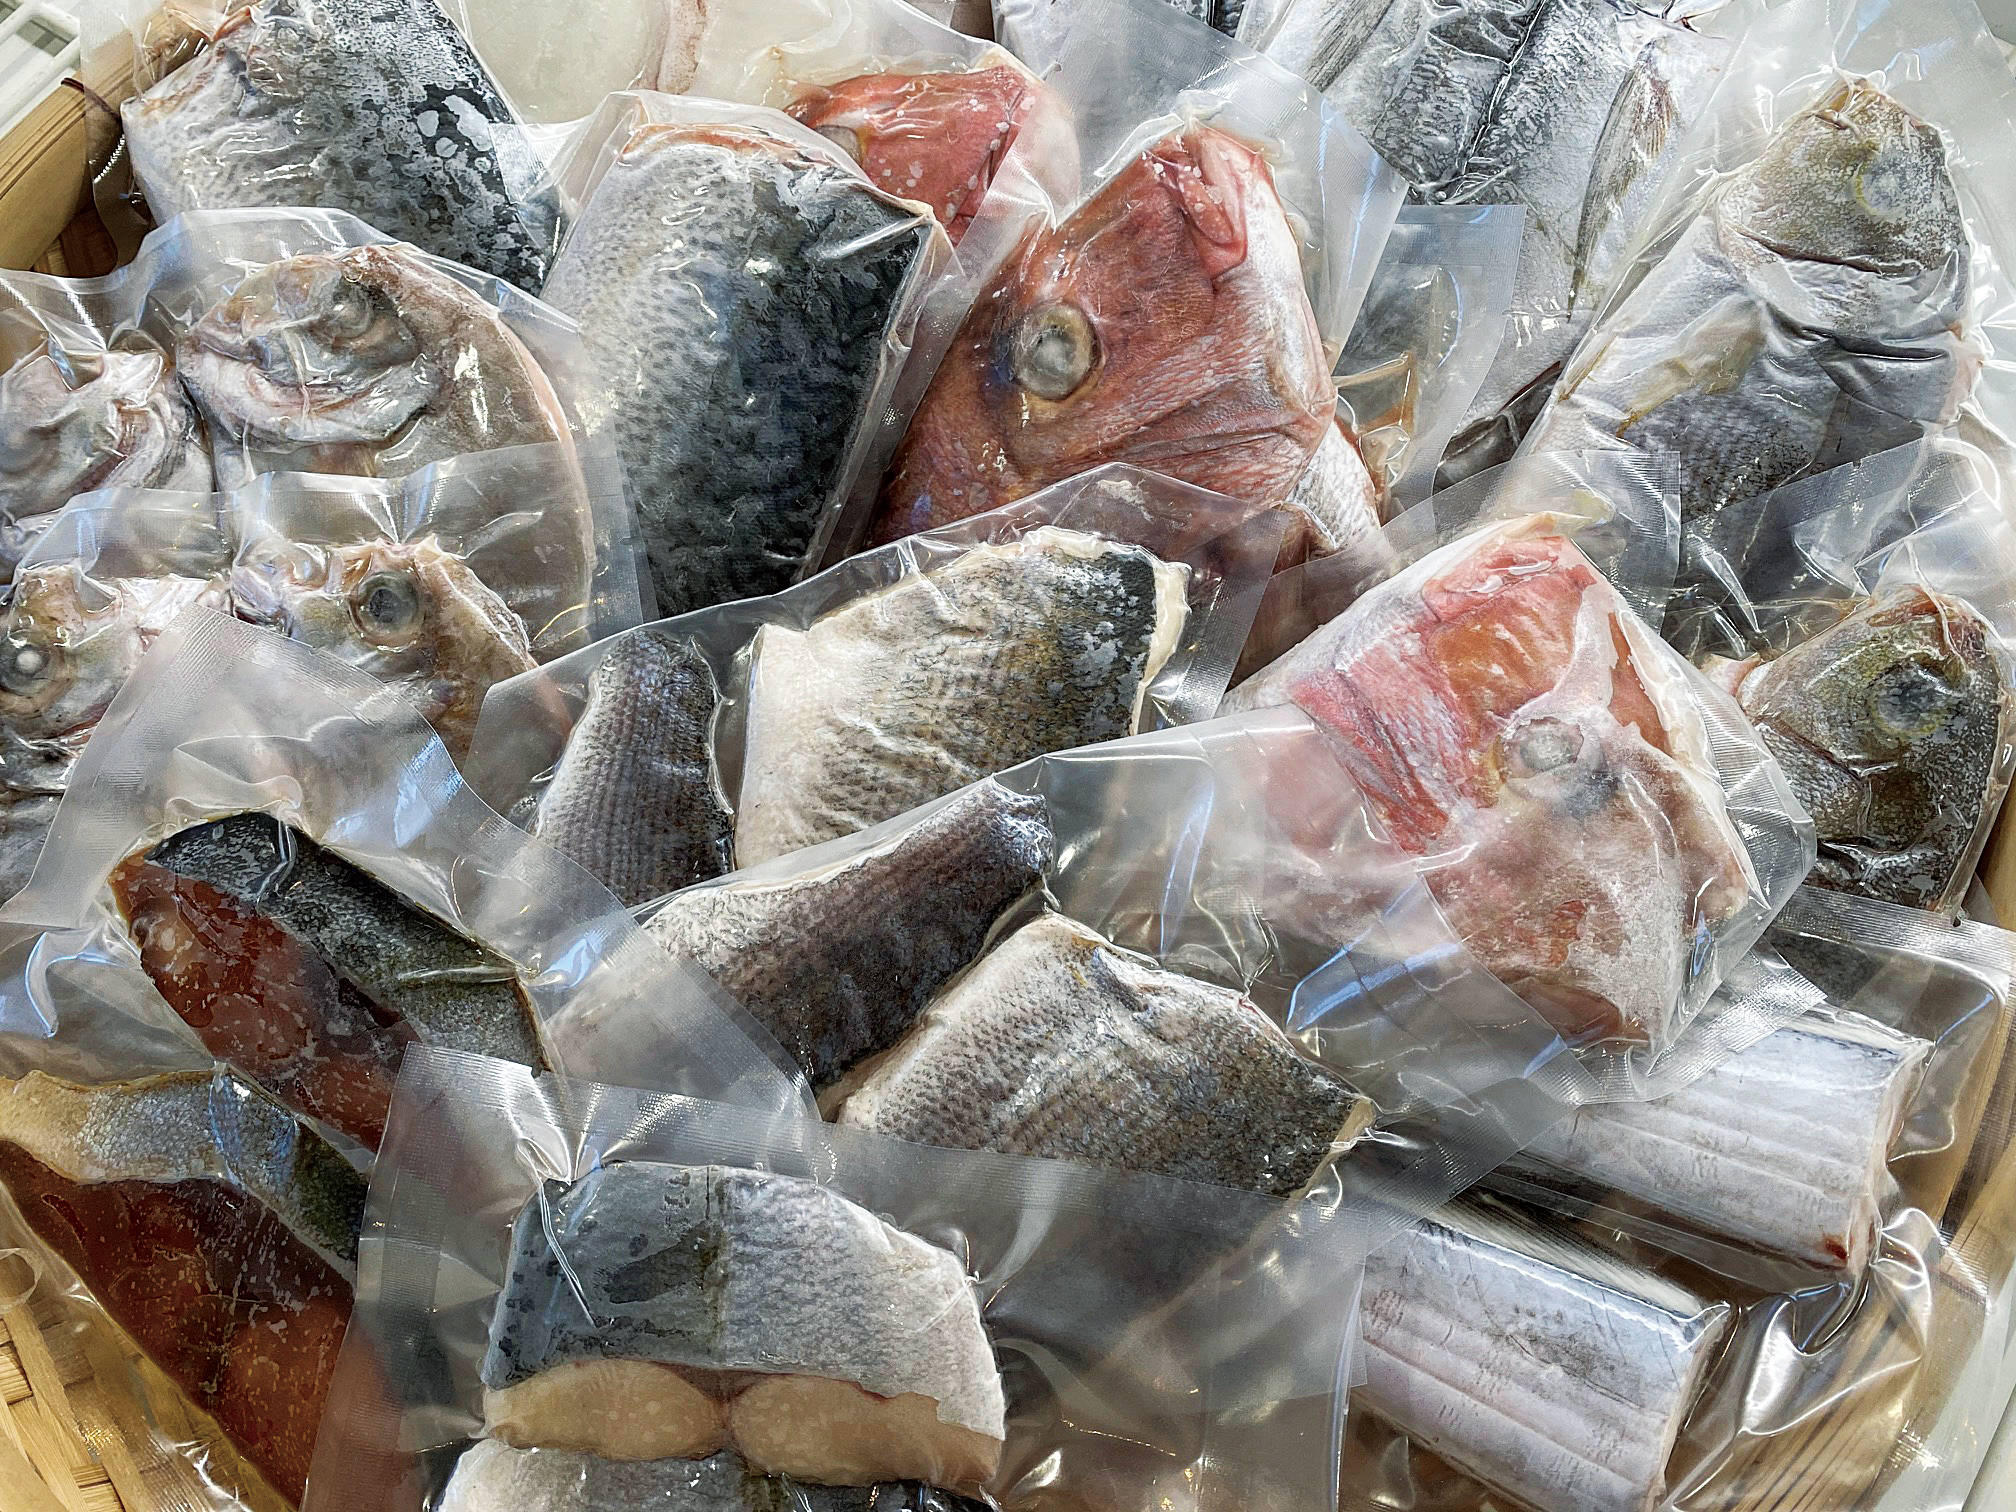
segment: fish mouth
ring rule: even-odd
[[[1160,142],[1144,156],[1151,173],[1186,219],[1197,255],[1208,276],[1215,278],[1246,262],[1247,255],[1246,195],[1257,177],[1265,174],[1264,161],[1255,150],[1217,129],[1199,127]]]

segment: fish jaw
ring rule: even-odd
[[[925,397],[891,473],[877,530],[881,540],[978,513],[1103,462],[1131,462],[1228,495],[1270,501],[1285,498],[1334,417],[1335,400],[1313,311],[1302,287],[1299,252],[1265,161],[1252,148],[1213,128],[1195,126],[1146,150],[1058,229],[1030,237],[968,316]],[[1037,363],[1059,360],[1062,371],[1040,370]]]

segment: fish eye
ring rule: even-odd
[[[16,637],[10,637],[0,644],[0,689],[17,696],[31,696],[44,686],[56,673],[61,655],[60,648],[42,642]]]
[[[1098,359],[1097,341],[1091,324],[1082,311],[1071,305],[1055,305],[1026,317],[1017,332],[1013,352],[1013,371],[1018,384],[1039,397],[1052,401],[1066,399],[1083,384]]]
[[[1909,207],[1909,170],[1902,154],[1880,150],[1866,162],[1856,180],[1857,195],[1866,209],[1880,220],[1902,219]]]
[[[820,135],[840,148],[852,158],[858,160],[863,157],[863,144],[859,133],[854,128],[830,124],[817,128]]]
[[[412,629],[422,616],[419,591],[410,577],[396,572],[378,572],[364,579],[350,594],[351,609],[360,626],[368,633],[379,635],[397,635]]]
[[[1915,659],[1894,666],[1872,689],[1870,697],[1871,714],[1879,728],[1904,736],[1923,736],[1942,725],[1959,693],[1938,665]]]
[[[353,336],[363,334],[371,325],[374,315],[374,303],[369,292],[354,280],[346,277],[331,290],[322,323],[336,336]]]
[[[1572,726],[1555,719],[1539,719],[1517,732],[1505,754],[1510,758],[1507,765],[1513,776],[1531,776],[1552,771],[1575,762],[1581,751],[1582,733]]]

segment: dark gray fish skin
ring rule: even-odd
[[[352,212],[379,230],[537,293],[552,261],[562,218],[557,190],[496,85],[448,17],[429,0],[263,0],[226,20],[208,49],[121,108],[134,168],[158,220],[189,210],[323,205]]]
[[[516,1449],[496,1439],[483,1439],[463,1454],[443,1493],[438,1512],[736,1512],[986,1512],[987,1504],[915,1481],[884,1482],[868,1486],[830,1486],[756,1473],[730,1450],[702,1459],[617,1460],[560,1449]]]
[[[713,754],[712,727],[721,696],[712,670],[692,640],[646,628],[623,636],[593,672],[584,709],[537,810],[533,831],[596,876],[629,908],[719,875],[731,868],[732,827]]]
[[[1906,586],[1865,602],[1846,618],[1743,678],[1737,697],[1817,825],[1820,854],[1810,882],[1910,907],[1943,911],[1959,905],[2008,776],[2005,753],[2016,734],[2016,698],[2009,668],[1986,622],[1960,601]]]
[[[778,136],[727,127],[644,126],[632,136],[590,197],[544,292],[547,300],[578,320],[601,384],[598,422],[612,423],[647,550],[659,611],[666,615],[782,590],[806,570],[839,500],[855,436],[878,417],[885,341],[935,234],[928,211],[883,197],[849,167],[816,158]]]
[[[990,781],[979,784],[881,845],[850,860],[797,877],[738,881],[690,890],[668,900],[645,928],[670,950],[695,960],[774,1035],[822,1091],[857,1063],[897,1042],[940,989],[978,956],[998,919],[1040,885],[1055,850],[1042,799],[1013,793]]]
[[[281,821],[262,813],[242,813],[184,829],[157,844],[146,858],[159,867],[209,885],[279,923],[321,955],[370,999],[407,1019],[435,1044],[546,1068],[531,1010],[513,964],[433,918],[382,884]]]
[[[1959,333],[1969,287],[1969,241],[1938,132],[1863,81],[1845,80],[1824,102],[1786,122],[1756,159],[1732,176],[1657,266],[1586,340],[1524,448],[1529,451],[1578,451],[1623,442],[1678,463],[1683,516],[1688,522],[1786,482],[1908,442],[1951,416],[1972,379],[1973,355]]]
[[[1003,940],[947,991],[841,1107],[840,1122],[920,1143],[1072,1160],[1245,1188],[1284,1198],[1303,1191],[1339,1145],[1362,1131],[1372,1107],[1333,1072],[1301,1054],[1257,1008],[1237,993],[1163,969],[1117,949],[1091,930],[1060,915],[1047,913]]]

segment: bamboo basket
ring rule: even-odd
[[[20,1239],[9,1204],[0,1198],[0,1512],[202,1512],[216,1502],[211,1480],[237,1486],[256,1512],[284,1512],[286,1504],[242,1464],[217,1431],[103,1314],[76,1299],[59,1278],[44,1274],[37,1285],[20,1253],[4,1247]],[[111,110],[133,92],[133,50],[123,37],[92,53],[76,81],[60,88],[0,142],[0,265],[80,278],[109,272],[123,259],[94,202],[94,181],[112,158],[118,135]],[[2016,1249],[2016,1144],[2007,1115],[1986,1119],[1946,1226],[1965,1258],[2006,1270]],[[1931,1360],[1899,1372],[1882,1410],[1864,1402],[1854,1424],[1822,1420],[1815,1437],[1877,1434],[1890,1445],[1930,1426],[1944,1403],[1944,1368]],[[1997,827],[1981,873],[2004,927],[2016,928],[2016,813]],[[1757,1467],[1756,1493],[1726,1512],[1849,1512],[1839,1501],[1814,1502],[1776,1479],[1787,1467],[1766,1453]],[[1984,1301],[1956,1283],[1938,1299],[1936,1330],[1957,1345],[1966,1340]],[[2001,1067],[1987,1101],[1993,1108],[2016,1109],[2016,1062]],[[1856,1483],[1821,1473],[1815,1483],[1837,1498]],[[1860,1484],[1872,1492],[1887,1479],[1878,1469]]]

